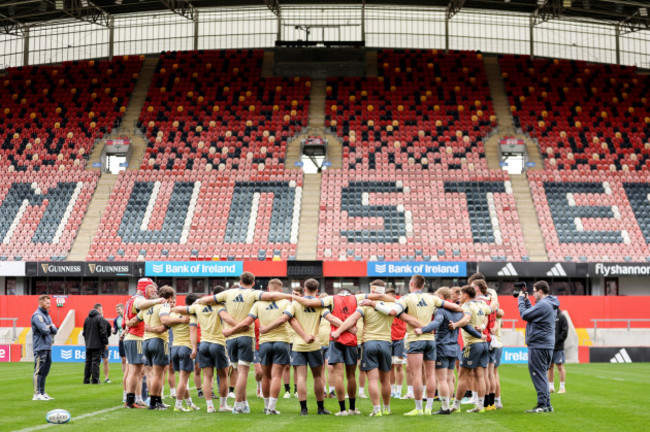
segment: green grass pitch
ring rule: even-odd
[[[650,368],[648,364],[595,364],[567,365],[567,394],[551,396],[555,412],[546,414],[523,414],[525,410],[535,406],[535,394],[525,365],[505,365],[500,368],[504,409],[483,414],[460,413],[449,416],[405,417],[401,415],[413,408],[413,401],[391,400],[393,415],[379,418],[368,418],[371,407],[370,399],[358,399],[358,406],[364,415],[355,417],[316,416],[316,401],[311,394],[308,401],[311,416],[299,417],[299,405],[296,399],[280,399],[277,408],[283,414],[270,417],[262,414],[263,401],[255,396],[255,384],[252,374],[249,378],[248,395],[252,411],[250,415],[234,415],[227,413],[208,414],[205,410],[205,400],[196,398],[196,391],[192,389],[192,398],[203,410],[189,413],[166,411],[131,410],[120,408],[122,396],[119,365],[111,365],[113,384],[92,386],[82,384],[83,364],[53,364],[45,389],[56,400],[48,401],[32,401],[32,365],[27,363],[13,364],[0,364],[0,380],[2,387],[0,394],[0,431],[35,430],[96,431],[108,432],[121,430],[148,431],[194,431],[212,428],[228,431],[319,431],[418,430],[427,431],[431,430],[538,431],[650,431],[650,411],[643,408],[643,400],[647,400],[647,389],[650,385]],[[72,420],[66,425],[47,425],[44,414],[55,408],[64,408],[72,414]],[[333,412],[338,410],[336,399],[325,399],[325,406]],[[438,409],[440,405],[436,402],[433,409]]]

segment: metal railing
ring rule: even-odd
[[[513,319],[502,319],[502,328],[507,328],[513,330],[513,331],[516,330],[516,326],[515,326],[518,321],[519,320]],[[507,327],[506,327],[506,323],[508,323],[512,325]]]
[[[598,323],[601,322],[626,322],[627,324],[627,331],[631,330],[631,323],[634,322],[646,322],[650,323],[650,319],[591,319],[592,322],[594,322],[594,335],[598,328]]]
[[[13,322],[12,327],[12,342],[16,340],[17,336],[17,326],[16,326],[18,318],[0,318],[0,321],[11,321]]]

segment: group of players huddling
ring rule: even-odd
[[[255,275],[244,271],[237,287],[200,298],[190,294],[183,306],[175,306],[175,291],[167,285],[160,288],[148,277],[138,280],[137,294],[126,303],[124,348],[128,365],[125,376],[126,408],[146,408],[138,396],[146,363],[149,394],[149,409],[166,409],[162,396],[164,370],[168,365],[179,373],[175,411],[199,409],[190,399],[188,381],[197,359],[203,375],[201,389],[206,401],[208,412],[250,413],[246,392],[249,370],[257,356],[261,367],[261,393],[264,399],[264,413],[270,415],[281,414],[276,408],[284,372],[290,365],[294,367],[294,379],[301,408],[300,415],[307,415],[307,368],[311,370],[314,382],[314,392],[320,416],[331,414],[323,404],[328,391],[324,384],[326,364],[330,367],[329,380],[333,382],[340,409],[336,416],[359,415],[356,405],[356,364],[368,379],[368,391],[373,407],[370,416],[391,415],[390,398],[401,396],[402,374],[397,372],[397,381],[391,388],[391,372],[394,362],[400,369],[405,350],[410,394],[416,407],[403,415],[412,416],[435,414],[444,415],[460,411],[461,399],[472,390],[474,407],[467,412],[480,413],[501,408],[498,369],[501,352],[501,316],[496,291],[488,288],[481,273],[470,277],[466,286],[439,289],[433,294],[421,292],[426,280],[417,274],[410,279],[408,294],[398,298],[381,280],[372,281],[369,294],[352,294],[344,288],[333,296],[319,294],[319,282],[313,279],[306,280],[303,287],[285,295],[282,280],[270,279],[266,291],[254,290]],[[228,372],[231,367],[236,371],[234,407],[228,406]],[[330,326],[329,346],[324,348],[318,338],[324,324]],[[218,379],[219,406],[215,406],[213,387],[215,368]],[[259,349],[257,353],[253,323],[259,319]],[[433,412],[433,402],[438,396],[442,404],[439,410]],[[174,335],[169,359],[168,350],[170,327]],[[408,326],[406,332],[395,331],[397,323]],[[347,392],[349,406],[347,410],[344,377],[348,379]],[[453,371],[459,362],[458,382]],[[462,334],[462,350],[459,343],[458,329]]]

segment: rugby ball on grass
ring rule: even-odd
[[[46,415],[46,419],[48,423],[57,424],[63,424],[68,422],[71,418],[71,414],[67,410],[61,409],[54,409],[56,410],[49,411]]]

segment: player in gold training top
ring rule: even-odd
[[[262,392],[264,400],[264,413],[268,415],[277,415],[281,413],[275,409],[280,391],[282,376],[285,366],[290,364],[290,355],[289,346],[290,336],[287,324],[282,324],[273,330],[259,336],[259,346],[260,362],[262,369]],[[259,318],[260,327],[269,325],[279,318],[290,304],[290,299],[258,301],[251,308],[248,316],[235,327],[224,330],[224,335],[228,337],[248,328],[255,320]],[[271,279],[268,284],[267,288],[269,292],[280,293],[284,287],[280,279]]]
[[[263,300],[268,301],[286,299],[290,299],[291,295],[280,292],[265,292],[252,289],[255,283],[255,276],[249,272],[243,272],[240,278],[240,286],[235,288],[224,291],[215,295],[201,298],[197,302],[204,305],[223,303],[229,314],[234,320],[236,325],[247,318],[252,306],[256,301]],[[246,396],[246,389],[249,370],[254,360],[255,342],[253,325],[249,325],[246,329],[227,338],[226,344],[229,358],[233,366],[237,371],[237,380],[235,386],[235,404],[232,411],[233,414],[251,413]],[[225,330],[233,326],[225,325]]]
[[[324,317],[337,326],[342,325],[341,321],[331,315],[328,310],[320,306],[320,299],[316,298],[319,288],[319,283],[314,279],[309,279],[304,283],[305,299],[318,301],[319,307],[304,306],[297,301],[302,297],[296,297],[286,309],[283,315],[267,326],[261,326],[260,335],[267,333],[288,321],[297,333],[297,337],[293,340],[293,349],[291,355],[291,363],[294,368],[294,379],[296,383],[301,409],[301,415],[308,415],[306,397],[307,393],[306,389],[307,365],[311,368],[314,379],[314,389],[318,406],[318,414],[323,415],[331,414],[324,406],[323,367],[324,362],[320,345],[317,341],[321,318]]]
[[[365,306],[359,306],[353,314],[345,320],[343,324],[336,331],[332,332],[332,338],[337,339],[346,331],[356,324],[359,319],[363,318],[363,332],[359,336],[362,342],[362,349],[361,370],[367,372],[369,394],[373,405],[373,410],[370,416],[380,416],[390,414],[390,399],[391,395],[390,374],[392,364],[391,357],[392,351],[391,328],[394,317],[378,312],[374,307],[393,307],[392,302],[372,302]],[[385,294],[385,281],[376,280],[371,283],[371,294]],[[383,402],[383,411],[380,403],[380,393],[377,384],[378,379],[381,384],[381,398]]]
[[[476,407],[467,411],[480,413],[485,412],[484,405],[486,386],[484,374],[488,363],[488,349],[487,342],[470,334],[464,330],[461,331],[464,345],[459,374],[459,380],[454,403],[451,409],[451,413],[460,411],[460,399],[464,394],[470,382],[470,374],[475,376],[478,395],[478,402]],[[448,324],[452,330],[469,324],[481,332],[485,327],[488,315],[493,312],[492,308],[482,301],[476,301],[476,290],[471,286],[464,286],[461,290],[461,303],[464,317],[459,321]]]
[[[441,307],[458,312],[462,310],[458,305],[444,301],[435,295],[422,292],[425,280],[421,275],[414,275],[409,282],[409,293],[398,300],[393,307],[376,305],[378,311],[389,315],[398,317],[407,323],[407,361],[412,373],[413,388],[415,397],[415,409],[404,414],[408,416],[425,415],[422,403],[423,388],[422,383],[422,366],[426,367],[427,377],[426,387],[427,401],[427,414],[432,411],[429,401],[433,401],[436,387],[435,378],[435,362],[436,358],[435,337],[432,333],[419,335],[414,332],[415,328],[422,327],[432,321],[432,315]],[[365,300],[361,305],[372,304]]]
[[[229,365],[226,349],[226,341],[222,331],[222,321],[235,325],[236,323],[227,312],[223,304],[211,305],[201,305],[197,301],[190,306],[176,306],[173,311],[186,315],[195,316],[201,331],[200,351],[198,352],[199,364],[203,372],[203,379],[202,390],[206,400],[207,412],[216,412],[212,398],[214,370],[216,368],[219,379],[219,385],[220,403],[219,412],[229,412],[233,409],[227,405],[227,372]],[[197,326],[190,326],[190,337],[192,348],[192,355],[195,356],[197,349]]]
[[[169,339],[168,330],[170,325],[189,322],[188,317],[174,318],[169,317],[170,308],[168,303],[161,303],[146,309],[141,309],[137,316],[139,321],[144,321],[145,327],[143,350],[148,362],[152,368],[148,387],[150,395],[150,402],[149,409],[163,410],[167,408],[162,402],[162,393],[164,370],[169,363],[168,352],[168,345]],[[166,286],[162,286],[159,291],[159,296],[163,299],[168,302],[172,301],[175,295],[173,288]]]
[[[171,363],[174,372],[179,372],[180,376],[176,394],[176,401],[174,411],[184,411],[197,410],[200,408],[193,403],[187,387],[190,375],[194,368],[194,359],[197,353],[193,352],[190,334],[190,326],[197,326],[197,317],[193,315],[189,317],[189,322],[176,323],[172,325],[173,341],[171,352]],[[197,297],[195,294],[188,294],[185,301],[187,306],[191,306],[196,301]],[[187,316],[173,311],[170,315],[173,318],[188,318]],[[184,399],[188,408],[183,408],[182,403]]]

